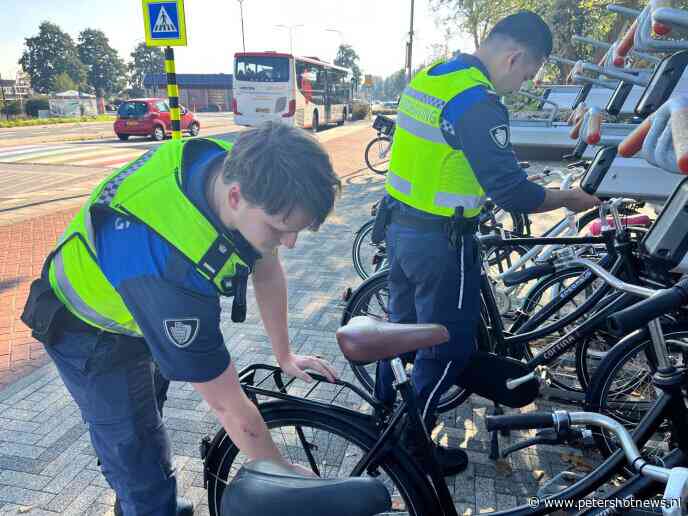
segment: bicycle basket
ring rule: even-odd
[[[387,136],[391,136],[394,131],[395,127],[395,121],[388,117],[382,115],[378,115],[375,119],[373,123],[373,128],[383,134]]]

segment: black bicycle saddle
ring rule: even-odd
[[[342,479],[330,479],[310,478],[297,475],[291,469],[268,460],[259,460],[244,464],[224,492],[221,501],[221,516],[320,516],[369,516],[391,510],[391,499],[387,489],[378,479],[353,477]]]

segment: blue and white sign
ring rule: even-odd
[[[151,35],[152,39],[174,39],[179,38],[179,20],[176,2],[164,2],[166,3],[148,4],[149,14],[149,19],[152,24],[151,31]]]
[[[142,0],[144,13],[146,37],[147,45],[152,46],[186,45],[186,37],[183,0]]]

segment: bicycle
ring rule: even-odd
[[[392,358],[395,388],[401,395],[401,403],[395,407],[387,407],[354,385],[343,381],[327,384],[337,391],[327,403],[307,398],[326,378],[313,374],[316,382],[305,395],[295,396],[286,390],[296,379],[285,382],[278,367],[257,364],[242,370],[240,377],[247,395],[256,403],[270,429],[280,429],[284,445],[282,450],[288,458],[308,465],[317,476],[338,473],[356,477],[366,474],[375,477],[388,489],[391,499],[396,501],[395,510],[413,515],[457,515],[450,491],[435,459],[433,445],[419,413],[414,389],[399,358]],[[683,500],[688,492],[688,469],[679,467],[685,464],[688,450],[688,413],[681,390],[686,378],[670,365],[657,374],[657,387],[663,391],[662,396],[631,436],[621,425],[604,415],[582,412],[538,413],[487,417],[487,430],[548,429],[549,433],[527,441],[526,445],[568,443],[580,438],[582,433],[572,430],[575,425],[598,425],[618,435],[622,447],[586,476],[560,492],[542,497],[538,503],[493,513],[500,516],[513,515],[547,514],[560,509],[554,502],[560,500],[579,500],[610,480],[623,467],[625,458],[638,473],[611,496],[648,495],[653,489],[652,481],[666,482],[665,499],[676,498]],[[447,329],[439,325],[400,325],[361,317],[337,331],[337,343],[348,361],[368,363],[438,344],[448,338]],[[204,469],[204,484],[208,490],[210,514],[219,515],[233,466],[238,470],[241,465],[239,451],[222,428],[212,439],[206,437],[201,446]],[[655,466],[642,459],[639,450],[664,417],[669,417],[679,430],[678,448],[663,458],[664,467]],[[660,291],[649,306],[641,303],[630,308],[628,313],[644,323],[663,312],[688,301],[688,284]],[[407,426],[418,440],[427,471],[397,443],[403,426]],[[577,259],[577,265],[588,268],[616,287],[627,288],[637,294],[640,287],[622,283],[592,262]],[[368,414],[333,403],[345,391],[362,399],[371,409]],[[652,338],[658,357],[667,354],[662,340]],[[334,444],[324,439],[326,433],[343,440],[345,444]],[[260,387],[269,377],[275,381],[276,390]],[[267,370],[267,375],[257,381],[256,374]],[[258,403],[258,396],[274,400]],[[305,427],[321,432],[304,431]]]
[[[520,359],[526,358],[522,375],[531,374],[525,382],[536,379],[535,373],[546,376],[546,380],[558,390],[573,393],[581,402],[597,363],[610,344],[605,334],[605,317],[628,302],[605,285],[595,288],[597,281],[594,275],[578,267],[562,268],[545,263],[506,275],[504,279],[508,285],[543,277],[530,291],[523,310],[517,312],[507,330],[490,282],[484,266],[481,281],[482,316],[478,329],[478,349]],[[483,236],[481,244],[485,247],[567,244],[572,245],[604,245],[608,253],[599,260],[603,267],[625,275],[630,281],[638,282],[631,274],[635,267],[632,254],[634,244],[630,231],[619,222],[614,230],[608,229],[600,236],[556,238],[502,238],[495,235]],[[387,271],[380,271],[365,281],[347,301],[340,324],[345,325],[353,317],[364,314],[388,320]],[[456,407],[467,399],[471,393],[455,385],[442,396],[438,405],[438,411],[443,412]],[[351,367],[355,376],[368,392],[374,392],[374,368],[353,363]],[[620,219],[614,203],[607,203],[616,219]],[[566,357],[575,349],[575,357]],[[582,294],[581,305],[575,304]],[[582,319],[581,323],[572,327],[573,323]],[[542,299],[546,300],[544,306],[539,306]]]
[[[381,115],[377,115],[373,123],[373,127],[377,132],[377,136],[368,143],[364,152],[365,161],[368,168],[376,174],[383,175],[387,173],[394,132],[396,125],[395,121],[391,118]]]

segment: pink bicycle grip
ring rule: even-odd
[[[655,21],[653,16],[652,25],[652,29],[653,33],[660,36],[664,36],[668,35],[672,31],[672,27],[663,23]],[[671,0],[653,0],[651,3],[652,7],[652,11],[660,7],[672,7],[672,3]]]
[[[645,138],[650,130],[652,123],[651,117],[648,117],[635,129],[627,136],[624,139],[618,146],[618,154],[623,157],[630,157],[639,152],[642,147]]]
[[[635,32],[637,27],[637,20],[635,20],[621,39],[614,52],[613,62],[615,66],[623,66],[625,62],[625,58],[632,48],[634,43]]]
[[[591,145],[595,145],[600,142],[601,136],[601,130],[602,114],[600,110],[595,109],[590,113],[585,141]]]

